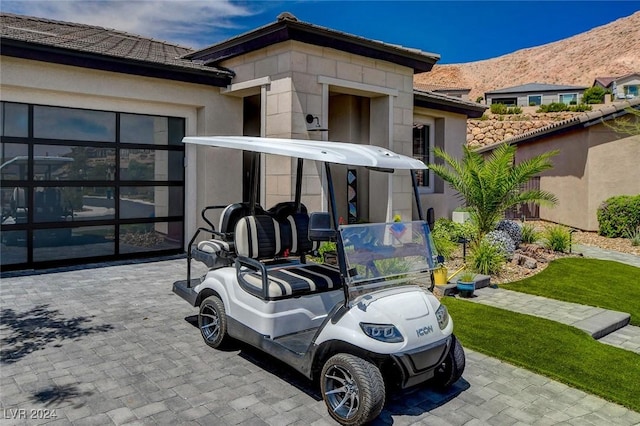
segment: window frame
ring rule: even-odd
[[[527,106],[531,106],[531,98],[534,97],[538,97],[540,98],[540,102],[535,104],[535,106],[539,106],[542,105],[543,99],[543,95],[541,94],[534,94],[532,95],[528,95],[527,98]]]
[[[576,106],[578,103],[579,99],[578,93],[558,93],[558,101],[559,103],[563,103],[566,105],[571,105],[571,101],[569,102],[563,102],[562,98],[564,97],[562,96],[571,96],[575,97]]]
[[[433,150],[435,146],[435,120],[430,118],[421,117],[414,122],[412,141],[412,157],[419,159],[427,164],[432,163],[433,161]],[[425,154],[421,158],[414,152],[415,134],[417,124],[423,126],[419,131],[426,128],[428,133],[427,140],[428,146],[424,147],[423,146]],[[432,170],[428,169],[417,173],[423,172],[427,177],[428,181],[428,185],[421,185],[417,187],[420,194],[430,194],[435,192],[435,187],[434,174]]]

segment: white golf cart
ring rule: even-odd
[[[452,333],[453,325],[446,308],[426,289],[432,289],[435,254],[429,228],[420,205],[415,171],[427,168],[422,162],[379,147],[346,143],[240,137],[185,137],[184,143],[236,149],[254,153],[253,191],[250,202],[204,208],[202,216],[210,228],[199,228],[188,246],[187,280],[174,282],[173,291],[199,309],[198,323],[205,343],[217,349],[231,338],[246,342],[281,360],[309,378],[319,380],[321,392],[331,417],[346,425],[364,424],[378,416],[385,402],[385,389],[404,388],[429,381],[435,386],[446,388],[459,379],[465,367],[464,350]],[[411,171],[419,221],[339,225],[330,164],[362,166],[376,172],[390,173],[397,169]],[[261,152],[298,158],[296,199],[265,210],[256,204],[257,184],[257,159]],[[301,178],[304,159],[324,163],[330,212],[308,212],[301,202]],[[336,242],[337,264],[317,263],[308,258],[323,240]],[[200,278],[191,278],[191,259],[206,263],[210,270]],[[206,215],[215,208],[223,211],[216,229]],[[196,244],[197,237],[204,233],[212,237]]]

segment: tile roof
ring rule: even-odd
[[[441,85],[424,83],[418,82],[414,82],[414,89],[422,91],[440,92],[449,91],[469,91],[472,89],[468,88],[456,87]]]
[[[527,84],[504,88],[496,90],[484,92],[487,94],[515,93],[524,92],[537,92],[552,91],[575,90],[584,90],[588,88],[586,87],[563,85],[559,85],[539,83],[529,83]]]
[[[185,55],[194,51],[190,48],[112,29],[88,25],[6,13],[0,13],[0,38],[7,40],[14,40],[34,44],[116,58],[138,61],[143,63],[167,65],[180,68],[210,72],[215,74],[232,75],[228,70],[207,66],[197,62],[181,59]]]
[[[617,79],[617,77],[596,77],[594,81],[594,86],[595,84],[595,83],[599,83],[604,87],[608,87],[611,83]]]
[[[493,150],[496,146],[503,144],[518,144],[539,139],[541,137],[565,130],[575,127],[587,127],[593,124],[615,118],[621,115],[626,115],[629,107],[640,111],[640,99],[636,99],[630,101],[618,102],[607,105],[600,109],[584,113],[562,121],[555,122],[549,125],[509,138],[497,143],[479,148],[477,151],[482,152]]]
[[[388,61],[411,67],[417,72],[429,71],[435,62],[440,59],[440,55],[398,45],[370,39],[306,22],[300,21],[294,16],[286,11],[278,16],[276,21],[204,48],[192,53],[185,54],[184,59],[200,59],[208,63],[216,63],[277,43],[288,40],[297,40],[302,42],[335,49],[355,54]]]

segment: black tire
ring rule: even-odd
[[[214,348],[222,348],[229,340],[227,333],[227,318],[224,305],[220,298],[216,296],[209,296],[200,305],[200,309],[198,317],[198,325],[205,343]]]
[[[385,385],[380,371],[377,366],[370,362],[353,355],[341,353],[333,356],[324,364],[320,378],[321,392],[329,413],[338,423],[345,425],[361,425],[371,421],[379,415],[384,405],[385,399]]]
[[[454,335],[452,335],[452,345],[443,363],[436,369],[434,377],[432,380],[434,386],[441,389],[446,389],[453,385],[462,375],[464,371],[466,361],[463,347]]]

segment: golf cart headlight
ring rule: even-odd
[[[395,326],[393,325],[378,324],[360,323],[360,326],[365,334],[370,337],[376,340],[384,342],[393,343],[403,342],[404,338]]]
[[[445,329],[449,322],[449,316],[448,311],[445,305],[441,304],[438,308],[435,313],[440,329],[443,330]]]

